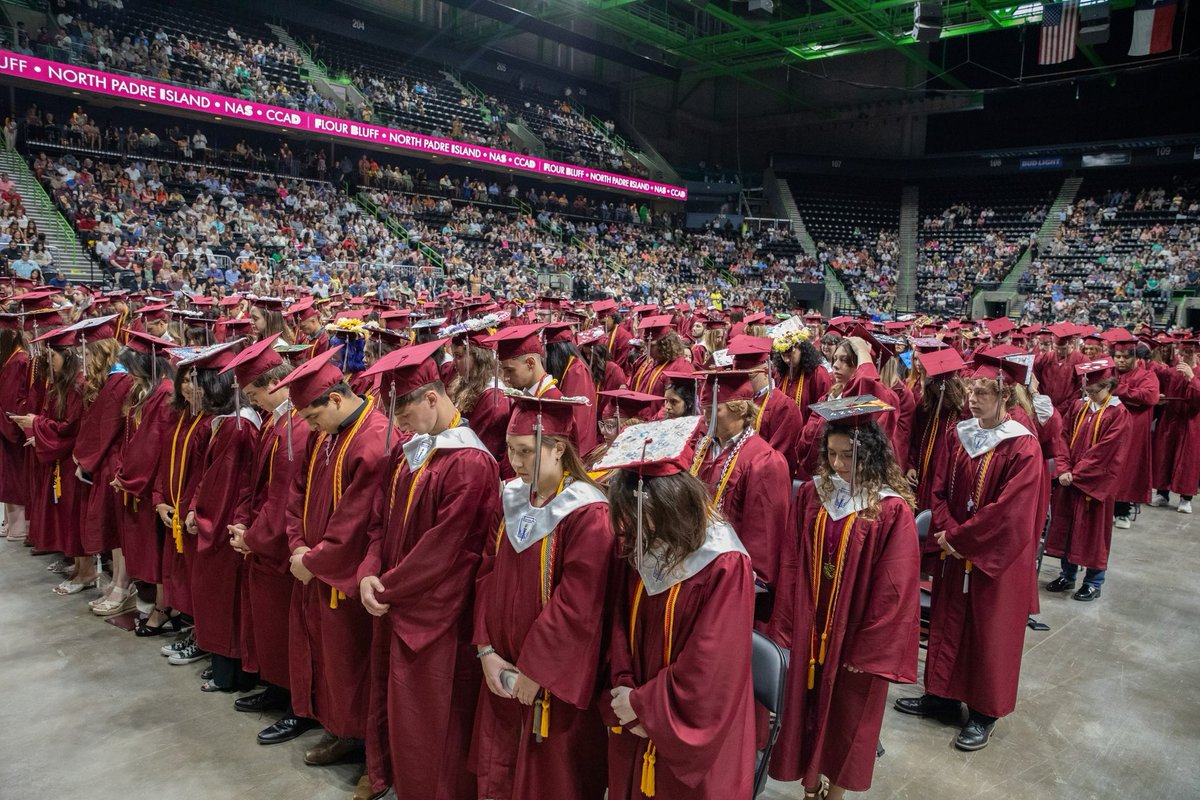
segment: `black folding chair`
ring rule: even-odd
[[[769,731],[765,748],[756,753],[754,792],[751,800],[761,794],[766,784],[770,758],[781,730],[781,723],[788,667],[788,653],[771,639],[757,631],[752,631],[752,677],[755,700],[769,711]]]

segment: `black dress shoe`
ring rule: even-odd
[[[1069,592],[1074,590],[1075,584],[1073,579],[1069,580],[1060,576],[1049,583],[1046,587],[1046,591],[1053,593]]]
[[[985,723],[971,717],[959,733],[954,742],[956,748],[965,751],[974,751],[982,749],[987,746],[996,722]]]
[[[287,700],[278,693],[269,688],[261,692],[236,699],[234,703],[235,710],[242,712],[261,712],[277,710],[285,710],[287,706]]]
[[[315,720],[288,715],[282,718],[274,724],[260,732],[257,736],[257,742],[261,745],[269,745],[287,742],[318,726]]]
[[[903,713],[923,717],[959,717],[961,713],[961,705],[959,701],[926,694],[916,698],[898,698],[894,704],[895,709]]]
[[[1071,596],[1074,600],[1087,602],[1097,599],[1101,596],[1101,587],[1085,584]]]

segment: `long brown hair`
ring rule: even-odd
[[[882,499],[881,490],[886,487],[902,497],[913,510],[916,506],[916,501],[895,457],[890,440],[875,421],[854,428],[826,425],[823,432],[817,474],[815,481],[819,496],[826,499],[833,494],[832,480],[834,473],[829,463],[828,442],[831,435],[838,434],[847,435],[855,441],[858,452],[856,457],[857,473],[854,477],[856,489],[865,490],[868,508],[858,514],[865,520],[873,520],[877,517]]]
[[[484,392],[491,387],[497,372],[496,353],[490,349],[475,347],[467,344],[470,364],[469,373],[465,379],[460,375],[453,379],[448,390],[448,394],[455,405],[465,415],[469,415]]]
[[[106,338],[87,342],[85,347],[86,377],[83,393],[85,404],[89,405],[95,400],[104,384],[109,377],[109,373],[115,363],[118,350],[118,344],[115,338]]]
[[[967,403],[966,388],[964,382],[957,376],[952,375],[948,377],[939,377],[928,380],[921,393],[920,402],[922,409],[931,414],[936,410],[940,399],[941,403],[941,414],[945,419],[958,420]]]
[[[559,443],[564,443],[564,448],[562,459],[562,464],[565,474],[569,474],[574,480],[589,484],[598,489],[602,488],[589,475],[588,470],[574,444],[567,438],[554,435],[542,435],[542,447],[553,446]]]
[[[649,348],[649,352],[653,361],[659,364],[668,364],[677,359],[689,355],[687,349],[678,333],[672,332],[652,342]]]
[[[79,353],[72,347],[61,348],[51,347],[53,351],[59,353],[63,361],[63,367],[58,372],[54,372],[48,388],[47,399],[54,399],[56,416],[61,420],[66,415],[67,397],[70,392],[82,393],[80,378],[82,363]]]
[[[711,505],[706,486],[686,470],[673,475],[645,478],[643,485],[643,548],[647,551],[661,547],[664,553],[666,569],[670,570],[703,544],[709,522],[718,515]],[[637,563],[636,536],[638,521],[638,475],[632,471],[616,470],[609,477],[609,509],[612,526],[621,543],[621,555],[631,563]]]

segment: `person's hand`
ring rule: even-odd
[[[303,563],[303,556],[312,548],[304,547],[300,547],[295,550],[290,558],[290,571],[296,579],[301,581],[305,585],[312,580],[314,576]]]
[[[20,428],[24,431],[29,430],[32,426],[36,415],[30,414],[24,415],[12,415],[8,418]]]
[[[911,486],[916,487],[918,482],[917,470],[913,469],[909,469],[906,474],[906,478]]]
[[[363,605],[369,614],[378,617],[385,615],[390,610],[390,605],[376,601],[375,594],[384,590],[384,586],[377,576],[367,576],[360,581],[360,598]]]
[[[631,733],[642,738],[649,738],[648,734],[643,725],[639,724],[631,728],[626,729]]]
[[[1193,368],[1185,363],[1181,362],[1176,366],[1176,370],[1185,375],[1189,380],[1193,378],[1195,374]],[[14,421],[16,421],[17,417],[13,417]]]
[[[851,336],[846,339],[856,356],[857,361],[859,365],[866,363],[872,363],[873,361],[870,344],[865,339],[855,336]]]
[[[124,487],[119,478],[114,476],[110,483],[111,487],[118,491],[123,491]]]
[[[542,687],[522,673],[518,673],[517,680],[512,693],[512,696],[524,705],[532,705]]]
[[[244,536],[246,529],[245,524],[237,524],[226,526],[230,536],[230,546],[237,552],[244,556],[250,555],[251,551],[245,540]]]
[[[947,532],[943,530],[935,533],[935,539],[939,547],[947,554],[960,559],[963,557],[948,543],[946,538]]]
[[[32,447],[36,445],[36,441],[34,437],[30,437],[25,440],[24,446],[28,447]]]
[[[860,674],[864,671],[848,664],[844,664],[843,667],[849,672],[855,674]]]
[[[513,695],[505,689],[500,678],[500,673],[507,669],[516,672],[516,668],[496,653],[492,653],[480,659],[486,683],[490,691],[497,696],[507,699],[513,699]]]
[[[618,686],[610,689],[610,705],[619,722],[623,726],[637,719],[637,714],[632,707],[629,699],[632,689],[627,686]]]
[[[161,503],[156,505],[155,509],[164,525],[168,528],[172,527],[173,509],[169,504]]]
[[[184,527],[187,532],[192,535],[198,535],[198,528],[194,511],[189,511],[185,519]]]
[[[1058,478],[1060,485],[1065,487],[1073,485],[1073,475],[1069,472],[1065,472],[1060,474]]]

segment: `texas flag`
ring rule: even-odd
[[[1178,0],[1136,0],[1131,44],[1128,55],[1133,56],[1144,56],[1172,50],[1173,28]]]

